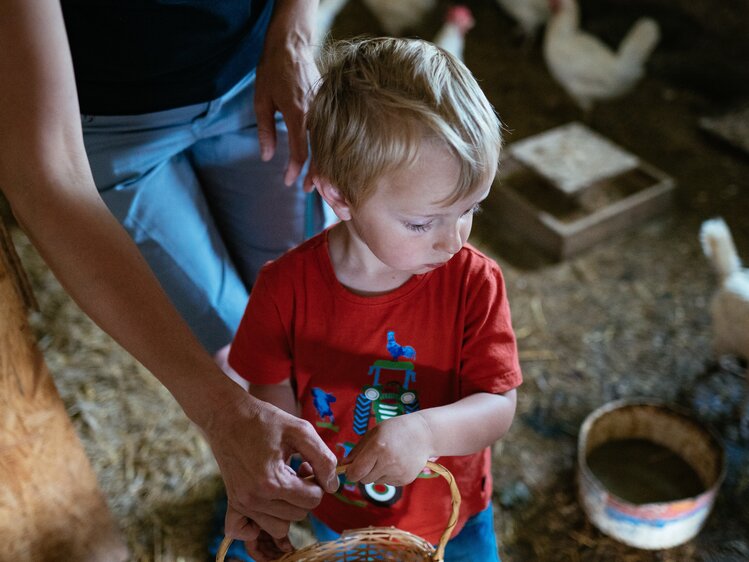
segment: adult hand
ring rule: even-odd
[[[276,145],[275,111],[281,113],[288,129],[289,149],[290,155],[284,177],[285,184],[290,185],[297,179],[307,158],[308,148],[306,117],[309,99],[320,76],[314,60],[314,48],[312,42],[318,2],[310,0],[277,0],[266,36],[264,48],[256,73],[255,108],[262,159],[267,162],[274,156]],[[311,183],[305,181],[305,190],[311,191]]]
[[[309,423],[269,404],[254,398],[236,386],[237,398],[234,402],[214,413],[209,423],[203,427],[218,463],[227,490],[228,506],[224,532],[231,537],[254,542],[262,530],[275,539],[284,539],[288,533],[290,521],[299,521],[322,500],[323,489],[332,493],[338,488],[338,480],[335,474],[336,459],[334,454],[327,448]],[[311,466],[316,481],[301,479],[286,463],[286,459],[295,452],[300,454]],[[277,545],[287,544],[280,540]]]
[[[251,541],[244,541],[245,550],[252,558],[256,562],[271,562],[280,558],[285,554],[294,550],[288,538],[278,539],[273,538],[266,531],[260,531],[258,537]]]
[[[368,431],[344,461],[348,466],[346,474],[348,480],[365,484],[372,483],[402,486],[413,482],[423,469],[432,454],[430,444],[431,431],[428,425],[418,412],[391,418],[376,425]]]
[[[244,542],[246,552],[257,562],[272,562],[294,549],[287,537],[277,539],[269,535],[266,531],[260,530],[257,538],[253,540]],[[303,462],[298,472],[298,477],[303,478],[314,475],[314,471],[309,463]]]

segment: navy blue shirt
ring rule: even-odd
[[[81,112],[94,115],[123,115],[153,112],[212,100],[226,92],[258,64],[274,0],[61,0],[73,60]]]

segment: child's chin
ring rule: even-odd
[[[419,273],[424,273],[438,269],[443,266],[444,266],[444,263],[435,263],[433,264],[427,264],[421,267]]]

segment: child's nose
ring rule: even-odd
[[[454,225],[454,226],[446,228],[442,232],[440,237],[435,245],[435,249],[446,252],[452,255],[456,254],[463,247],[463,239],[461,230],[458,225]]]

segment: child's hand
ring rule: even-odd
[[[421,415],[417,412],[385,420],[371,428],[343,462],[348,466],[346,473],[347,479],[354,482],[387,484],[401,486],[411,483],[424,468],[432,453],[430,444],[432,440],[431,430]]]

